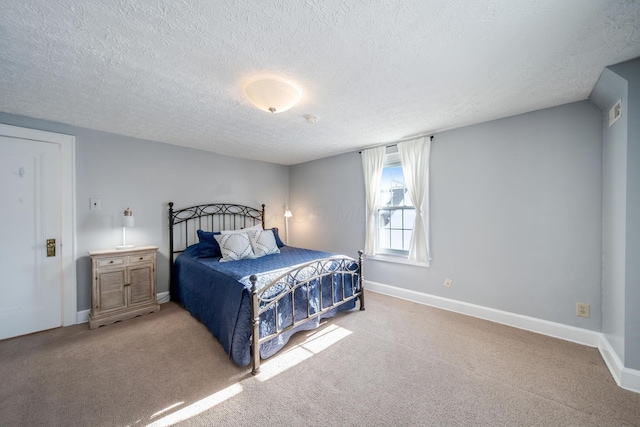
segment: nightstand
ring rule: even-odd
[[[156,253],[159,247],[153,246],[143,246],[124,250],[105,250],[89,252],[92,263],[92,305],[89,320],[90,329],[160,310],[156,295]]]

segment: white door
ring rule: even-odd
[[[0,136],[0,197],[2,208],[0,220],[0,339],[12,337],[62,326],[62,268],[59,242],[61,237],[60,194],[60,148],[58,144]],[[47,239],[55,239],[55,256],[47,251]]]

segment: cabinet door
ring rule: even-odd
[[[102,312],[126,307],[127,304],[125,296],[125,283],[126,285],[125,269],[119,269],[115,270],[97,270],[97,292],[98,298],[96,311],[102,313]]]
[[[129,293],[129,306],[146,303],[155,300],[154,265],[149,263],[144,264],[128,267],[128,271],[130,280]]]

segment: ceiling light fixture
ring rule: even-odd
[[[251,103],[261,110],[273,113],[281,113],[293,107],[299,100],[301,96],[300,90],[290,83],[284,80],[276,78],[264,78],[252,81],[244,87],[244,92]]]

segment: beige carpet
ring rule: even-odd
[[[273,425],[290,426],[398,426],[421,425],[460,426],[640,426],[640,395],[617,387],[596,349],[369,292],[366,311],[347,312],[325,323],[319,330],[299,333],[284,351],[264,363],[261,375],[252,378],[248,369],[235,366],[205,328],[174,303],[163,304],[160,312],[90,331],[87,324],[58,329],[0,342],[0,426],[142,426],[146,425],[241,426]]]

